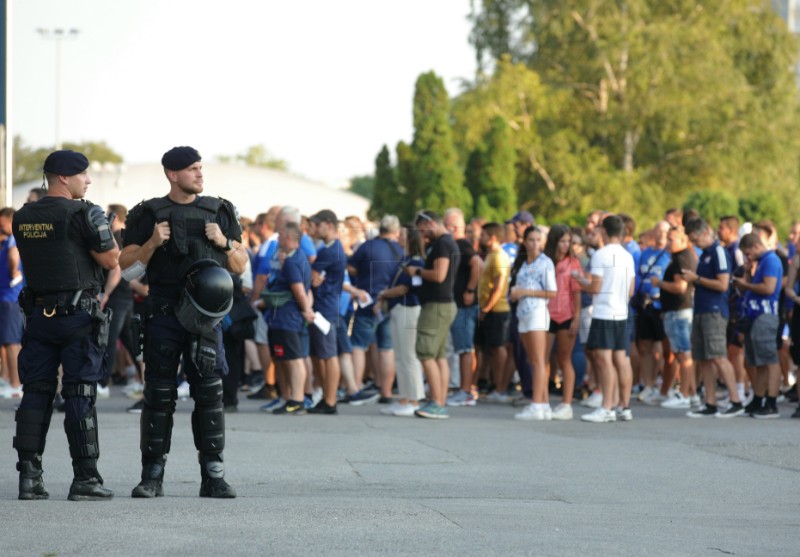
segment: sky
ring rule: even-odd
[[[77,38],[61,41],[61,141],[105,141],[129,163],[157,162],[172,145],[193,145],[207,159],[244,152],[249,146],[262,144],[276,157],[286,160],[292,172],[331,184],[374,171],[374,159],[384,143],[392,149],[399,140],[410,141],[413,133],[412,108],[414,85],[419,74],[432,70],[442,77],[451,96],[460,92],[462,80],[474,77],[474,52],[468,43],[470,0],[12,0],[11,131],[36,148],[55,144],[56,43],[41,37],[36,29],[78,28]]]

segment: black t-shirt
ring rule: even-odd
[[[450,262],[445,279],[442,283],[435,283],[424,279],[419,296],[422,304],[431,302],[442,303],[454,302],[454,286],[455,278],[460,259],[458,246],[450,234],[444,234],[433,241],[427,255],[424,267],[426,269],[433,269],[433,262],[440,258],[447,258]]]
[[[672,283],[676,282],[675,277],[681,274],[682,269],[695,270],[697,266],[697,258],[692,248],[688,248],[680,252],[672,254],[671,261],[667,267],[664,274],[663,281]],[[693,306],[693,296],[694,285],[689,283],[686,290],[683,294],[676,294],[668,292],[662,288],[660,295],[662,311],[675,311],[692,308]]]
[[[114,305],[133,304],[133,294],[129,282],[120,277],[120,281],[112,292],[109,298],[109,304]],[[122,231],[116,231],[114,234],[115,240],[119,246],[122,246]]]
[[[458,307],[464,307],[463,300],[463,296],[469,281],[471,271],[471,267],[470,263],[472,258],[476,253],[471,243],[467,240],[462,238],[456,241],[460,257],[460,261],[456,273],[454,284],[454,295],[455,301]],[[477,295],[472,304],[474,306],[477,302]]]
[[[140,204],[130,211],[127,218],[123,236],[125,246],[134,244],[142,247],[151,238],[156,222],[155,213]],[[237,241],[241,242],[241,235],[238,223],[232,223],[227,211],[221,209],[216,214],[215,221],[225,236]],[[151,280],[150,285],[149,295],[169,299],[177,299],[181,287],[173,285],[167,286],[156,283]],[[196,196],[195,200],[188,205],[196,205],[200,202],[201,196]]]

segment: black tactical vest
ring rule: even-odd
[[[83,201],[56,198],[42,203],[38,202],[26,204],[13,215],[13,233],[17,243],[28,287],[37,295],[49,293],[83,290],[99,290],[104,282],[102,270],[90,254],[87,246],[79,244],[69,237],[70,224],[74,216],[79,214],[79,218],[85,218],[85,211],[90,205]]]
[[[226,269],[227,255],[212,244],[205,236],[205,224],[216,222],[217,215],[223,203],[219,198],[202,196],[196,204],[177,204],[166,198],[155,198],[144,202],[144,206],[155,214],[156,223],[168,221],[170,225],[170,239],[166,244],[155,251],[147,267],[147,277],[151,285],[169,286],[182,284],[186,272],[191,264],[201,259],[212,259]]]

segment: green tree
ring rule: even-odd
[[[557,189],[572,189],[575,182],[588,185],[579,198],[610,209],[609,203],[622,203],[625,210],[652,218],[665,206],[677,204],[695,189],[724,190],[739,196],[755,188],[771,188],[787,206],[798,193],[798,102],[792,69],[797,59],[797,43],[767,2],[748,0],[711,0],[704,2],[645,0],[606,2],[599,0],[483,0],[473,14],[473,44],[496,57],[508,52],[509,62],[519,61],[535,72],[550,93],[561,93],[552,115],[534,114],[541,142],[537,158]],[[535,192],[542,180],[522,164],[518,180],[521,198],[529,175]],[[562,207],[554,198],[541,207],[546,214],[557,214],[575,203],[568,194]],[[490,80],[505,70],[499,61]],[[485,87],[480,79],[475,88]]]
[[[471,196],[464,186],[464,177],[460,167],[449,119],[450,102],[442,80],[431,71],[419,76],[416,83],[413,112],[414,128],[414,136],[411,148],[413,155],[414,192],[421,208],[433,210],[441,213],[448,208],[454,206],[462,208],[468,214],[472,203]]]
[[[721,217],[729,215],[739,215],[739,204],[735,196],[726,191],[707,189],[693,191],[688,195],[683,205],[684,209],[694,209],[698,211],[702,218],[712,223],[718,222]]]
[[[739,200],[739,214],[745,222],[750,222],[754,223],[758,221],[767,219],[773,221],[780,232],[789,228],[790,220],[785,206],[778,195],[770,191],[760,190],[754,190]]]
[[[518,206],[515,181],[516,173],[516,153],[513,146],[510,128],[502,117],[496,117],[491,120],[490,129],[485,140],[486,146],[483,156],[483,162],[477,192],[473,192],[476,214],[491,221],[502,222],[514,214]]]
[[[395,151],[397,159],[397,163],[395,175],[397,187],[397,193],[393,199],[389,206],[389,212],[395,214],[403,221],[409,221],[413,220],[415,212],[419,209],[419,201],[417,195],[416,183],[414,175],[414,156],[410,145],[400,140],[396,146]]]
[[[482,216],[476,207],[476,200],[480,194],[483,163],[483,155],[481,147],[476,147],[470,151],[466,164],[465,173],[465,186],[472,197],[473,203],[470,207],[474,215]]]
[[[372,201],[368,213],[368,217],[373,220],[378,220],[385,214],[392,212],[394,208],[393,201],[397,196],[397,189],[394,172],[391,164],[389,150],[385,144],[375,159],[374,189]]]
[[[33,147],[26,144],[22,137],[17,135],[13,140],[13,183],[18,184],[32,181],[41,180],[44,162],[46,158],[54,149],[53,147]],[[107,163],[105,162],[118,163],[123,162],[123,157],[102,141],[94,143],[93,141],[77,143],[70,142],[64,143],[63,148],[77,151],[83,153],[92,162]]]
[[[373,175],[365,175],[361,176],[355,176],[350,179],[350,185],[347,190],[356,194],[371,200],[373,196],[374,186],[375,179]]]
[[[288,165],[285,160],[274,157],[268,149],[262,144],[247,147],[245,152],[234,156],[222,155],[217,156],[218,162],[227,163],[239,162],[248,166],[264,168],[269,168],[284,171],[288,171]]]

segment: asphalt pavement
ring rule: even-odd
[[[139,416],[124,411],[132,403],[115,387],[111,398],[98,401],[101,447],[100,472],[116,496],[110,502],[76,503],[66,499],[72,475],[61,414],[54,415],[44,457],[45,481],[51,497],[46,501],[17,501],[16,452],[12,449],[15,400],[0,401],[0,556],[9,556],[276,555],[552,555],[759,556],[800,555],[800,419],[789,419],[795,407],[782,403],[780,420],[756,420],[751,418],[690,420],[678,411],[635,405],[633,422],[588,425],[576,419],[569,422],[515,422],[515,407],[489,404],[452,409],[450,420],[387,417],[379,413],[379,405],[356,407],[341,405],[339,416],[274,416],[259,412],[259,403],[243,399],[238,413],[227,415],[226,477],[239,493],[235,500],[199,499],[200,474],[190,428],[191,401],[179,401],[165,481],[165,497],[151,500],[129,498],[140,474]]]

